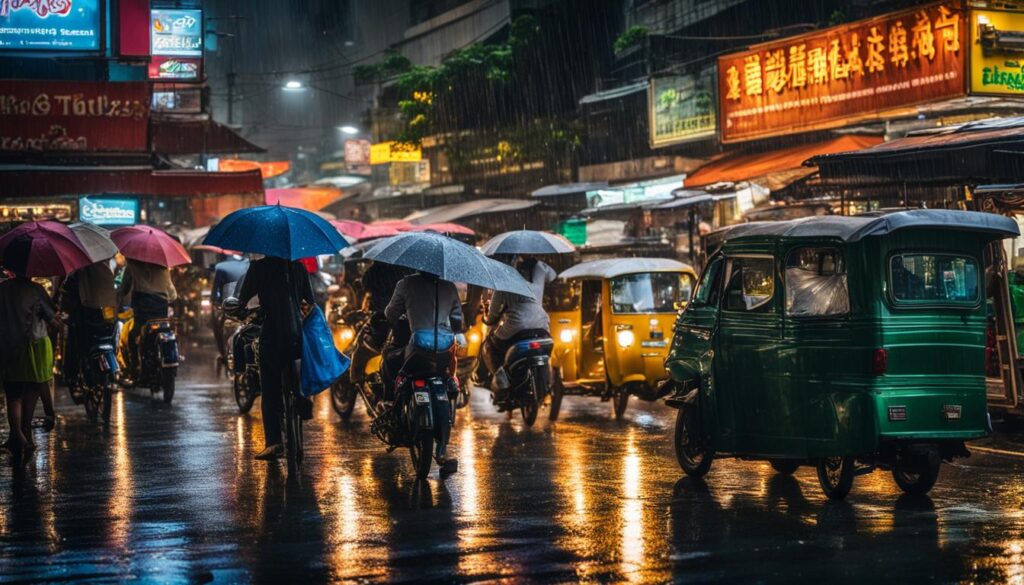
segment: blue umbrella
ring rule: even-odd
[[[202,243],[221,248],[293,260],[325,254],[335,254],[349,245],[336,229],[328,222],[314,213],[305,210],[278,205],[270,205],[243,209],[231,213],[209,231]]]

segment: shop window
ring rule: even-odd
[[[844,257],[838,249],[829,247],[805,247],[792,250],[787,256],[785,276],[786,286],[786,315],[798,317],[824,317],[849,314],[850,306],[847,274]]]

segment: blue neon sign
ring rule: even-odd
[[[96,51],[100,49],[101,25],[101,0],[0,0],[0,50],[79,51]]]
[[[79,216],[81,221],[101,225],[113,225],[117,226],[134,225],[137,221],[139,209],[139,203],[137,199],[91,199],[82,196],[79,200]]]

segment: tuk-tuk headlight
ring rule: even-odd
[[[632,330],[626,329],[621,329],[616,334],[616,339],[619,346],[623,348],[627,348],[633,345],[635,341],[635,336]]]
[[[473,344],[477,344],[480,340],[480,334],[474,331],[469,333],[468,337],[468,341]]]
[[[561,342],[567,344],[572,342],[573,338],[573,331],[570,329],[562,329],[559,334],[559,338]]]
[[[354,336],[354,331],[349,328],[345,328],[341,330],[340,336],[343,341],[350,341]]]

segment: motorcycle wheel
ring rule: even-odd
[[[433,444],[433,436],[428,432],[421,432],[419,436],[410,447],[410,454],[416,473],[417,480],[425,480],[430,472],[432,460]]]
[[[244,380],[245,374],[235,374],[233,380],[232,386],[235,399],[240,414],[247,414],[252,408],[255,398],[255,393],[249,388],[248,383]]]
[[[524,422],[529,427],[535,423],[539,409],[538,398],[541,394],[538,387],[537,377],[531,371],[530,376],[531,395],[524,398],[521,410]]]
[[[332,406],[335,411],[343,421],[348,421],[351,415],[354,410],[357,397],[357,391],[353,384],[344,379],[340,379],[330,386],[330,393]]]
[[[112,402],[112,384],[108,383],[103,386],[102,395],[102,410],[101,415],[104,423],[109,423],[110,421]]]
[[[551,422],[557,421],[560,411],[561,404],[564,394],[564,388],[562,382],[561,370],[553,367],[551,389],[551,400],[549,406],[549,413],[548,417]]]
[[[175,381],[176,373],[175,368],[162,368],[160,375],[160,386],[163,391],[163,399],[164,403],[169,404],[172,402],[175,390]]]
[[[101,388],[86,387],[84,394],[84,404],[88,420],[91,422],[95,422],[98,418],[103,398]]]

